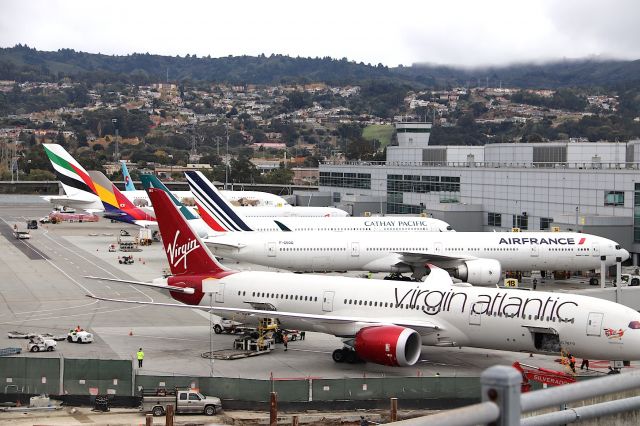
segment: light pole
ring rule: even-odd
[[[115,118],[111,120],[114,125],[115,129],[115,141],[114,160],[116,163],[119,159],[119,155],[118,136],[119,136],[117,122],[118,120]]]
[[[210,351],[209,355],[210,359],[210,376],[213,377],[214,367],[213,368],[214,363],[213,354],[213,344],[212,340],[213,334],[213,314],[211,308],[209,311],[210,315],[209,320],[210,318],[210,327],[209,331],[210,337]],[[212,307],[212,297],[213,293],[211,291],[210,293],[210,307]]]
[[[228,124],[226,120],[225,121],[226,143],[226,149],[225,170],[225,184],[224,186],[225,190],[227,189],[229,173],[229,139]]]

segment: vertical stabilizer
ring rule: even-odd
[[[130,176],[126,164],[126,162],[121,160],[122,171],[124,179],[125,187],[125,191],[132,191],[136,190],[136,189]]]
[[[207,222],[207,216],[214,218],[221,226],[230,231],[252,231],[242,215],[238,213],[234,207],[224,198],[213,184],[199,171],[186,171],[186,175],[191,191],[195,198],[200,212],[202,208],[201,216]],[[213,228],[212,224],[207,223]]]
[[[229,270],[217,262],[181,214],[175,207],[166,193],[158,188],[150,188],[148,192],[156,214],[159,228],[167,257],[172,274],[179,275],[215,274]]]
[[[97,195],[93,183],[86,170],[61,146],[57,144],[43,144],[46,153],[54,169],[56,176],[61,183],[66,194],[71,197],[76,197],[80,196],[87,199],[95,199]]]
[[[105,208],[105,212],[104,216],[111,219],[139,225],[149,222],[155,222],[155,217],[148,214],[134,204],[126,197],[120,191],[102,172],[96,171],[92,171],[88,173],[92,180],[96,193],[100,198]]]

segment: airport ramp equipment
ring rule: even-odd
[[[1,348],[0,351],[0,356],[10,356],[20,354],[22,350],[21,348],[11,347],[9,348]]]

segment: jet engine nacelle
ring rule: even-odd
[[[392,366],[411,366],[417,362],[421,353],[421,347],[422,345],[420,335],[414,330],[398,326],[391,325],[387,326],[374,326],[363,328],[356,334],[354,347],[358,357],[365,361],[373,362],[378,364]]]
[[[477,259],[466,261],[454,270],[454,276],[465,282],[475,285],[494,285],[498,283],[501,277],[501,265],[497,260],[491,259]]]

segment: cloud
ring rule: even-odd
[[[252,55],[277,53],[295,56],[328,56],[391,66],[421,62],[460,65],[483,65],[597,55],[633,59],[640,57],[640,28],[634,21],[640,14],[640,4],[633,0],[612,0],[605,4],[591,0],[534,0],[524,1],[502,0],[452,0],[445,2],[394,2],[374,0],[365,3],[333,0],[319,2],[242,0],[231,2],[147,0],[124,1],[84,0],[3,0],[3,12],[0,16],[0,46],[11,46],[20,42],[45,51],[67,48],[96,53],[117,54],[145,52],[169,55],[195,54],[202,56]]]

